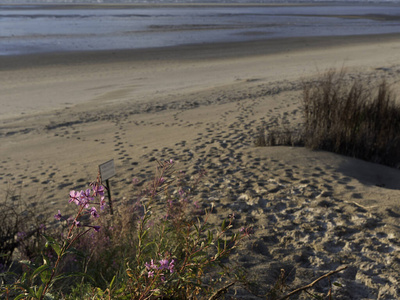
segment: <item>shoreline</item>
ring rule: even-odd
[[[247,7],[290,7],[313,6],[331,6],[336,4],[334,3],[319,2],[317,3],[313,2],[295,3],[256,3],[258,2],[250,3],[180,3],[174,3],[169,3],[116,3],[72,3],[68,4],[62,3],[54,3],[50,4],[46,3],[37,4],[33,3],[23,4],[0,4],[0,6],[13,7],[24,7],[24,9],[29,9],[29,7],[41,7],[49,9],[57,8],[58,9],[91,9],[114,8],[118,9],[123,8],[139,8],[162,7]],[[355,5],[361,3],[349,1],[351,2],[343,2],[343,5]],[[380,5],[397,5],[393,4],[380,3]]]
[[[398,40],[400,37],[400,33],[395,33],[391,34],[356,35],[308,37],[275,38],[251,41],[197,44],[189,44],[174,46],[149,48],[85,51],[55,52],[13,55],[4,55],[0,56],[0,72],[9,70],[58,65],[65,65],[105,63],[109,63],[129,61],[133,62],[155,60],[161,61],[170,60],[184,60],[225,59],[276,54],[286,52],[295,52],[307,50],[314,50],[329,47],[334,48],[352,45],[384,43]]]
[[[399,34],[383,35],[273,39],[252,42],[185,45],[174,47],[110,51],[55,53],[0,57],[0,79],[4,85],[0,88],[2,94],[3,108],[0,114],[0,121],[5,127],[15,123],[19,127],[23,119],[40,118],[41,113],[55,113],[60,110],[73,108],[77,105],[102,107],[120,103],[142,103],[158,99],[164,94],[176,93],[179,88],[183,93],[200,90],[212,86],[220,86],[231,85],[241,79],[274,81],[299,79],[296,73],[301,77],[306,77],[331,68],[352,67],[357,65],[365,69],[377,59],[381,61],[379,67],[387,67],[388,62],[383,53],[393,53],[392,48],[400,47]],[[396,55],[388,54],[389,61],[396,62]],[[309,61],[313,65],[301,63],[303,60]],[[116,87],[106,92],[108,86]],[[375,57],[381,51],[383,55]]]

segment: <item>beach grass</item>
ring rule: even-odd
[[[266,145],[270,146],[281,145],[299,146],[303,145],[311,149],[328,151],[394,167],[400,167],[400,105],[396,102],[396,98],[387,82],[383,81],[374,88],[359,78],[349,79],[344,71],[331,70],[320,76],[317,80],[309,82],[303,84],[302,108],[304,117],[300,128],[272,128],[265,134],[261,128],[256,140],[256,145],[261,146]]]

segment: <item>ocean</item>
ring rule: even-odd
[[[188,44],[199,44],[221,42],[236,42],[291,37],[358,35],[396,33],[400,33],[400,1],[360,1],[356,2],[340,1],[318,1],[308,5],[302,5],[301,1],[281,1],[282,5],[269,6],[264,4],[246,5],[245,1],[237,1],[240,5],[223,4],[222,2],[212,1],[198,5],[153,5],[143,1],[113,1],[120,3],[134,3],[142,5],[117,6],[113,5],[70,5],[73,1],[34,1],[24,1],[17,5],[10,5],[15,2],[2,0],[0,4],[0,55],[17,55],[35,53],[77,51],[110,50],[161,47]],[[85,1],[85,3],[112,3],[112,1]],[[288,3],[296,3],[300,5],[285,5]],[[175,0],[168,3],[177,3]]]

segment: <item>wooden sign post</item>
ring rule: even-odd
[[[99,165],[99,170],[102,182],[105,181],[106,183],[106,187],[108,195],[110,207],[110,212],[112,216],[113,214],[112,201],[111,197],[111,193],[109,181],[110,178],[116,175],[114,161],[113,159]]]

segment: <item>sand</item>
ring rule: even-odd
[[[156,159],[174,159],[177,169],[193,174],[204,168],[208,172],[198,197],[206,203],[216,205],[211,219],[217,223],[234,211],[236,215],[236,226],[252,225],[255,233],[230,260],[243,266],[252,274],[258,274],[257,280],[264,289],[274,282],[282,269],[286,271],[289,291],[343,265],[349,266],[346,270],[333,276],[343,287],[334,289],[335,299],[400,299],[400,235],[399,230],[400,170],[326,152],[290,147],[254,147],[254,141],[258,128],[263,124],[272,125],[278,122],[300,122],[302,117],[300,104],[302,81],[314,78],[327,69],[345,67],[348,73],[378,81],[386,77],[395,91],[400,91],[400,40],[398,35],[323,38],[305,38],[179,47],[145,50],[37,55],[10,58],[0,57],[0,100],[0,187],[3,192],[16,188],[31,206],[39,207],[44,218],[73,208],[67,203],[69,190],[84,188],[96,178],[99,164],[114,158],[117,175],[110,180],[115,206],[132,199],[132,177],[149,178],[154,172]],[[239,298],[254,297],[238,284],[229,291]],[[327,293],[329,285],[326,280],[317,286],[317,291]]]

